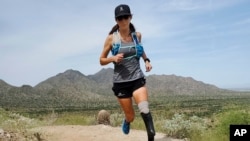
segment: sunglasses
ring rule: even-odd
[[[127,20],[129,17],[129,15],[123,15],[125,16],[120,16],[116,18],[116,20],[121,21],[124,19]]]

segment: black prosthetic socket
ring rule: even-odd
[[[147,132],[148,137],[148,141],[154,141],[155,131],[153,121],[151,114],[152,113],[146,113],[148,114],[141,113],[141,115],[145,124]]]

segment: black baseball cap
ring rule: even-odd
[[[120,16],[129,15],[129,16],[133,15],[131,14],[129,6],[125,4],[122,4],[118,5],[115,9],[115,18],[119,17]]]

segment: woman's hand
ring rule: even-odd
[[[145,62],[146,72],[147,72],[151,71],[152,67],[149,61],[147,61]]]
[[[123,53],[120,53],[114,56],[113,57],[115,63],[119,63],[123,60],[124,56]]]

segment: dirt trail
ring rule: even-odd
[[[102,125],[89,126],[67,125],[65,126],[50,126],[40,127],[33,130],[36,132],[38,132],[42,134],[42,138],[46,141],[147,141],[147,136],[145,131],[135,130],[131,130],[129,134],[130,135],[124,135],[119,127],[114,127]],[[165,138],[165,134],[157,133],[155,137],[155,141],[183,141],[185,140],[174,139],[166,137]]]

